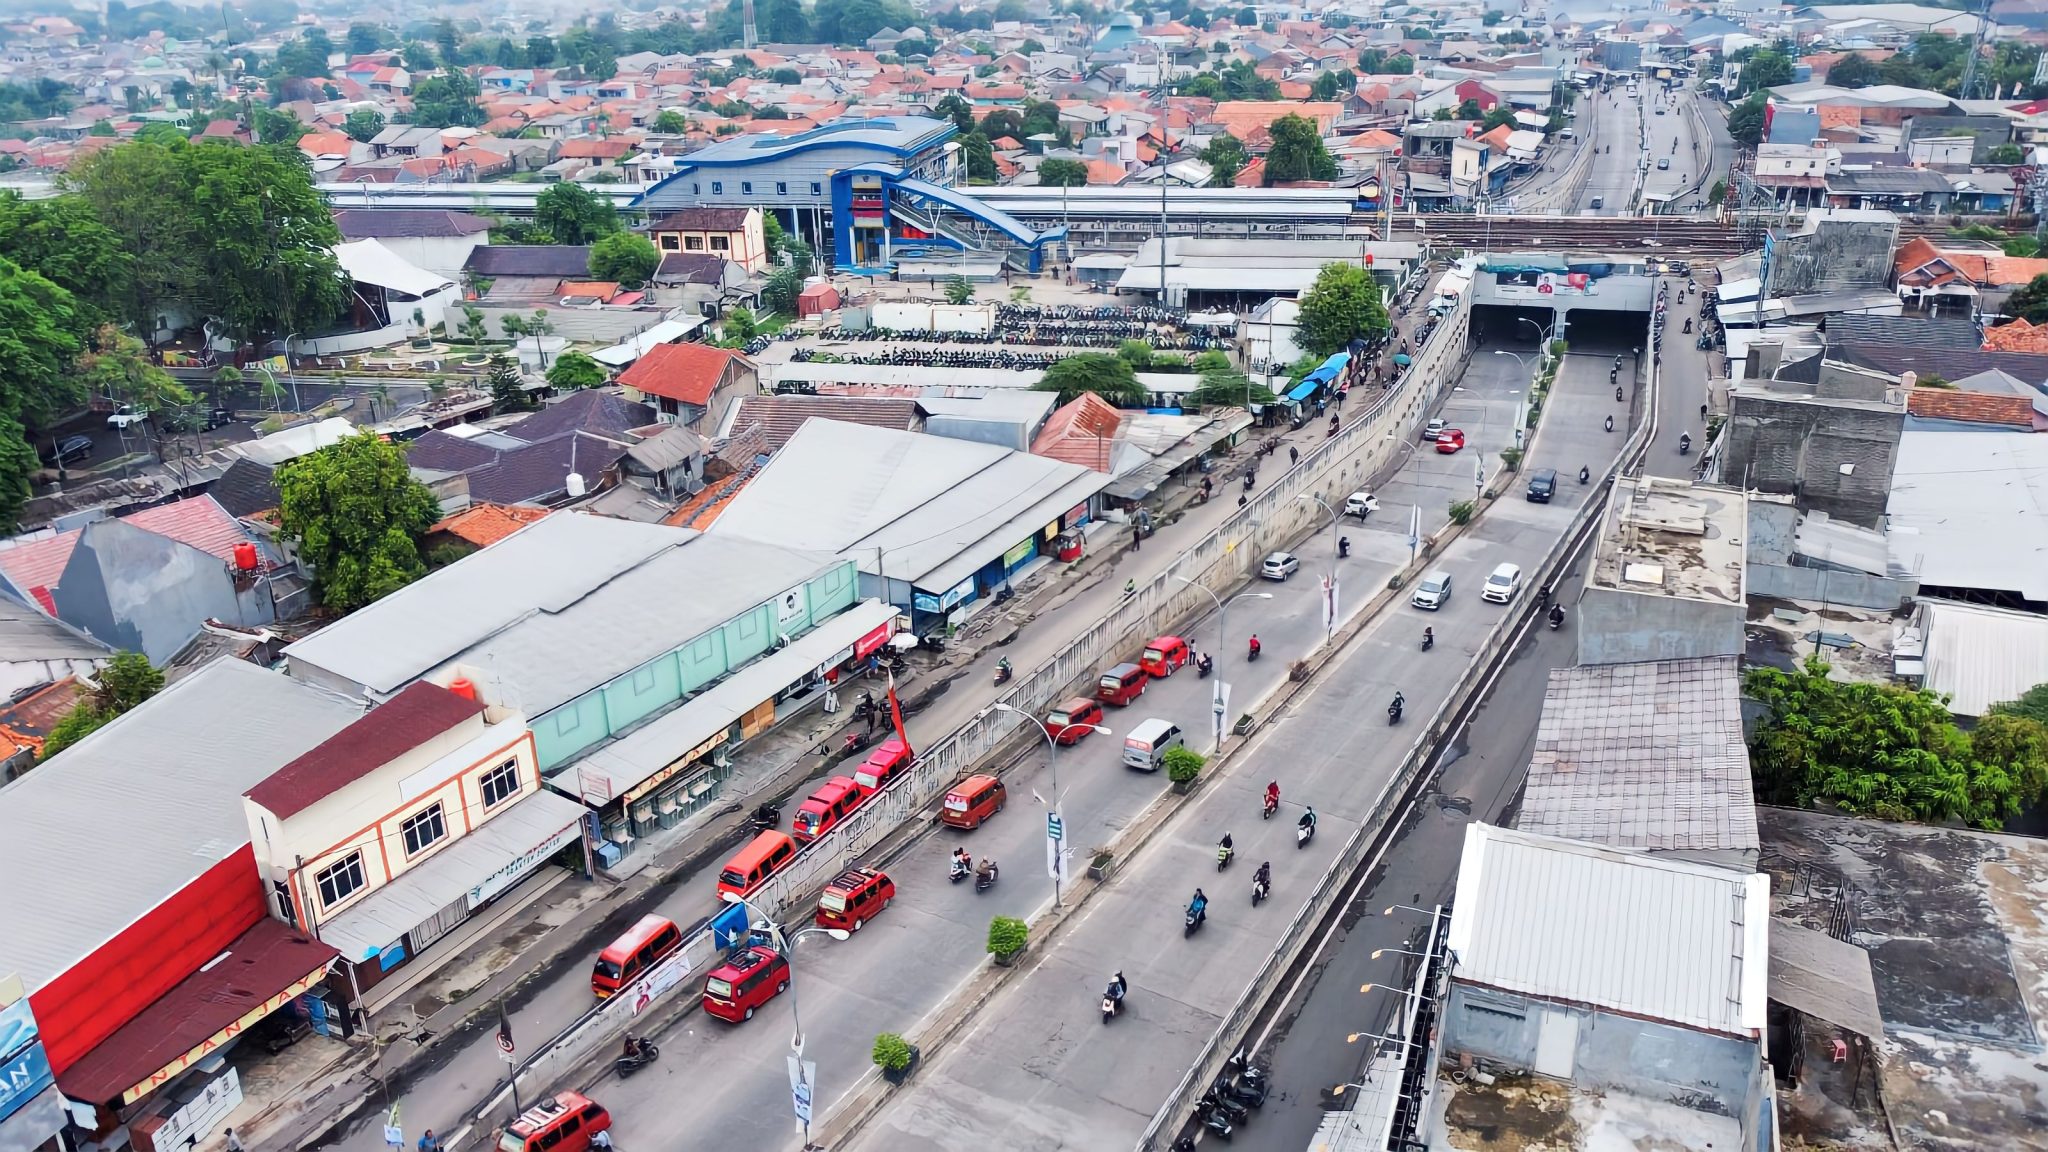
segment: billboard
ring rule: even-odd
[[[29,1000],[24,996],[0,1010],[0,1120],[6,1119],[53,1083],[53,1072],[42,1044]]]

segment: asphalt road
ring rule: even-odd
[[[1675,197],[1693,187],[1699,176],[1694,140],[1698,125],[1682,104],[1698,97],[1681,89],[1667,94],[1658,85],[1645,85],[1633,100],[1622,86],[1604,94],[1596,92],[1585,95],[1598,122],[1592,145],[1600,149],[1576,207],[1583,214],[1622,216],[1647,207],[1656,196]],[[1640,179],[1643,204],[1631,206]],[[1689,207],[1697,197],[1688,194],[1679,201],[1682,208]],[[1597,209],[1591,203],[1596,197],[1603,202]],[[1668,163],[1668,168],[1657,168],[1659,160]]]
[[[1589,92],[1580,99],[1597,121],[1590,145],[1601,150],[1593,157],[1591,169],[1574,209],[1581,214],[1616,216],[1628,214],[1643,151],[1640,145],[1644,104],[1641,98],[1630,100],[1625,88],[1617,87],[1610,92]],[[1579,119],[1583,124],[1590,112],[1582,111]],[[1602,202],[1598,209],[1592,204],[1596,198]]]
[[[1505,608],[1479,600],[1479,584],[1504,559],[1529,566],[1551,547],[1589,490],[1567,480],[1555,502],[1541,506],[1509,496],[1445,550],[1442,563],[1457,581],[1452,600],[1437,614],[1394,605],[1352,642],[1334,675],[1255,736],[1252,751],[1216,780],[1105,887],[1024,978],[1014,981],[869,1124],[853,1146],[872,1150],[1107,1148],[1134,1142],[1259,965],[1320,870],[1370,808],[1415,728],[1388,728],[1383,707],[1398,686],[1418,715],[1442,701]],[[1597,416],[1612,409],[1604,369],[1612,354],[1572,355],[1529,466],[1558,466],[1612,454],[1622,441],[1601,432]],[[1469,494],[1472,474],[1470,449],[1453,456],[1416,452],[1395,482],[1381,488],[1383,514],[1352,536],[1366,556],[1405,553],[1405,517],[1385,513]],[[1511,437],[1512,414],[1524,376],[1514,360],[1481,352],[1462,389],[1445,404],[1452,423],[1478,424],[1490,472]],[[1129,1013],[1107,1028],[1098,1019],[1097,997],[1110,972],[1121,969],[1132,983]],[[1206,928],[1191,940],[1181,937],[1182,910],[1195,885],[1204,885],[1214,900]],[[1275,900],[1256,910],[1249,903],[1250,872],[1262,858],[1274,863]],[[1293,820],[1303,802],[1317,807],[1322,829],[1306,851],[1294,849]],[[1269,778],[1281,783],[1285,820],[1257,820],[1260,793]],[[1240,863],[1224,876],[1214,871],[1215,845],[1226,830],[1236,838]],[[1425,624],[1437,631],[1437,650],[1423,654],[1416,642]]]
[[[1707,353],[1696,348],[1700,296],[1698,286],[1685,277],[1665,277],[1660,283],[1668,293],[1668,323],[1660,347],[1658,429],[1646,455],[1645,470],[1652,475],[1688,479],[1696,477],[1705,443],[1705,425],[1700,416],[1701,407],[1707,400]],[[1680,455],[1679,437],[1687,432],[1693,440],[1692,452]],[[1682,331],[1687,317],[1695,317],[1695,332]],[[1677,301],[1681,287],[1686,292],[1683,304]]]

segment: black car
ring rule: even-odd
[[[59,440],[41,455],[44,462],[52,466],[62,466],[68,463],[86,459],[92,454],[93,441],[85,435],[70,435]]]
[[[1550,502],[1555,493],[1557,482],[1557,475],[1554,469],[1545,468],[1534,471],[1531,475],[1527,485],[1526,496],[1527,501],[1546,503]]]

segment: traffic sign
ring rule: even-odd
[[[1056,842],[1063,841],[1063,823],[1061,817],[1056,813],[1047,813],[1047,835],[1049,840]]]

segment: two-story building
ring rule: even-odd
[[[652,224],[648,230],[660,252],[706,253],[737,263],[751,273],[761,271],[768,263],[762,214],[760,208],[721,208],[701,207],[685,209],[671,213]]]
[[[449,687],[418,681],[248,789],[243,802],[256,864],[271,902],[271,914],[338,950],[345,969],[342,985],[354,1003],[373,1009],[377,999],[364,994],[487,908],[522,906],[569,873],[543,866],[560,854],[586,868],[580,827],[586,808],[574,799],[543,789],[532,733],[519,713],[482,704],[470,682],[457,678]]]
[[[723,414],[731,402],[758,391],[758,371],[752,360],[738,352],[701,343],[685,342],[652,346],[617,379],[629,398],[653,406],[662,422],[677,424],[708,436],[712,426],[705,423],[707,415]]]

